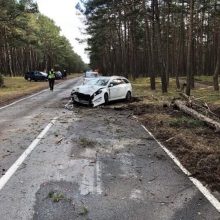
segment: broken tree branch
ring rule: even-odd
[[[211,110],[206,102],[204,102],[199,100],[205,97],[194,98],[196,97],[186,95],[185,93],[180,92],[179,95],[187,101],[187,106],[193,107],[193,106],[203,109],[205,112],[210,114],[216,117],[217,118],[218,118],[220,117],[213,112]]]
[[[217,122],[212,119],[209,118],[199,113],[193,109],[190,108],[186,106],[186,102],[181,101],[179,100],[175,100],[175,102],[174,102],[177,107],[184,112],[189,115],[191,115],[191,116],[204,122],[211,127],[215,129],[216,132],[220,132],[220,123]]]

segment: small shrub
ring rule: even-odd
[[[85,148],[88,147],[92,148],[95,147],[96,143],[96,142],[93,141],[86,138],[80,138],[79,140],[79,144],[83,147]]]
[[[49,192],[48,196],[54,203],[58,203],[59,201],[64,199],[64,197],[62,193],[56,193],[52,191],[50,192]]]
[[[83,207],[81,211],[80,210],[79,215],[84,216],[88,214],[88,209],[85,207]]]

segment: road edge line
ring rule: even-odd
[[[25,100],[36,96],[47,91],[49,89],[47,88],[45,89],[44,89],[39,92],[32,94],[33,95],[28,95],[28,96],[17,100],[7,105],[0,107],[0,110],[2,110],[9,107],[14,105]],[[55,85],[58,86],[64,83],[66,81],[62,81],[64,82],[61,82]]]
[[[17,170],[22,164],[25,160],[31,153],[35,148],[38,144],[43,138],[49,130],[55,123],[57,121],[58,117],[56,117],[51,120],[51,121],[32,142],[29,146],[22,154],[14,163],[7,171],[4,176],[3,175],[0,179],[0,191],[2,190],[5,185],[6,185],[9,180]]]
[[[28,96],[15,101],[9,104],[2,107],[0,107],[0,110],[7,108],[14,105],[27,99],[31,98],[40,94],[48,90],[49,89],[45,89],[41,91]]]
[[[161,142],[157,140],[151,132],[143,125],[141,125],[144,130],[154,139],[157,143],[165,152],[174,162],[181,170],[190,180],[198,189],[208,200],[215,208],[219,213],[220,211],[220,201],[210,192],[208,188],[203,185],[199,180],[193,177],[192,176],[190,172],[185,168],[173,153],[164,146]]]

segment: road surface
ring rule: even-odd
[[[100,108],[74,107],[71,111],[64,108],[69,99],[69,95],[73,86],[79,84],[81,79],[67,80],[55,88],[54,92],[47,91],[8,107],[0,110],[0,157],[0,169],[2,178],[0,180],[0,220],[7,220],[68,220],[79,219],[102,220],[187,220],[220,220],[220,214],[164,152],[151,136],[142,128],[139,122],[132,117],[132,113],[128,111],[117,111],[106,108]],[[11,166],[12,177],[2,185],[1,181]],[[12,166],[22,154],[24,156],[23,161],[19,164],[15,170]],[[32,147],[32,152],[27,156],[24,152]]]

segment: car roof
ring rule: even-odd
[[[126,77],[122,76],[118,76],[115,75],[110,77],[112,79],[122,78],[120,79],[128,79]]]
[[[97,77],[97,81],[99,79],[110,79],[111,80],[120,78],[121,79],[125,79],[129,81],[126,77],[122,76],[118,76],[115,75],[111,76],[101,76]]]

